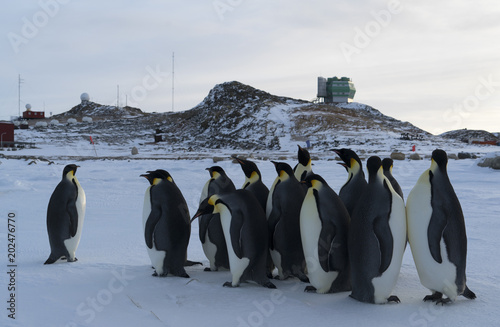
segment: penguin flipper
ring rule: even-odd
[[[242,244],[241,240],[242,236],[243,218],[243,213],[239,210],[233,210],[232,214],[230,227],[231,241],[232,246],[234,252],[239,259],[243,258]]]
[[[327,224],[329,226],[325,226],[326,224],[323,224],[320,234],[318,242],[318,256],[321,267],[325,272],[331,272],[333,263],[331,259],[333,240],[335,238],[336,232],[335,226],[332,224]]]
[[[441,248],[440,242],[443,237],[443,232],[447,225],[446,213],[441,210],[437,208],[433,208],[433,210],[429,224],[427,232],[428,240],[428,244],[430,252],[434,260],[439,263],[442,263]]]
[[[67,212],[69,217],[69,228],[70,236],[73,237],[76,235],[78,226],[78,214],[76,206],[76,202],[75,199],[71,199],[73,200],[68,201],[66,209]]]
[[[274,236],[277,224],[279,223],[281,215],[281,207],[279,201],[273,201],[272,210],[269,216],[268,221],[269,243],[269,247],[272,251],[274,248]]]
[[[390,264],[392,260],[393,252],[393,246],[394,240],[390,228],[388,220],[381,216],[377,216],[373,222],[373,228],[374,232],[379,244],[380,250],[380,260],[379,275],[386,271]]]
[[[152,207],[151,212],[149,216],[145,225],[144,231],[145,241],[149,249],[152,249],[153,245],[153,239],[154,231],[160,219],[161,215],[161,209],[158,205],[158,207]]]
[[[212,214],[205,214],[200,217],[199,218],[199,236],[201,243],[205,243],[206,241],[206,235],[210,221],[210,220],[215,217],[212,217]]]

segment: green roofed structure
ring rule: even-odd
[[[343,103],[352,102],[356,91],[355,87],[350,78],[346,77],[342,77],[340,78],[336,77],[326,78],[322,77],[318,77],[318,92],[317,96],[320,102],[329,103]]]

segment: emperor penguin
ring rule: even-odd
[[[182,194],[169,173],[163,170],[150,171],[140,176],[145,178],[151,183],[145,193],[143,211],[143,225],[145,242],[147,246],[147,250],[152,264],[155,269],[153,276],[157,276],[164,277],[170,274],[176,276],[188,278],[189,277],[184,268],[187,258],[187,248],[189,241],[191,229],[188,207]]]
[[[270,282],[266,274],[266,263],[268,247],[267,223],[264,211],[253,194],[247,190],[237,190],[232,192],[221,194],[215,194],[202,201],[197,212],[193,217],[191,221],[203,215],[214,213],[220,214],[220,218],[227,247],[230,269],[232,276],[232,282],[225,282],[223,286],[236,287],[242,282],[251,280],[267,288],[277,288],[274,284]],[[211,215],[211,220],[215,216]]]
[[[86,197],[84,191],[75,175],[77,170],[78,166],[74,164],[68,164],[63,170],[62,179],[56,187],[50,198],[47,211],[47,228],[51,252],[44,264],[51,264],[62,258],[70,262],[77,261],[75,253],[80,241],[85,213],[86,203]]]
[[[346,182],[339,191],[339,195],[347,209],[351,217],[355,207],[359,200],[361,195],[367,187],[367,183],[365,177],[362,167],[362,162],[356,153],[350,149],[342,148],[344,149],[336,149],[332,150],[342,159],[343,163],[338,163],[345,168],[348,173],[348,178]]]
[[[238,158],[233,155],[233,159],[237,161],[240,165],[243,171],[245,176],[245,180],[241,189],[245,189],[253,193],[256,198],[257,198],[263,209],[265,212],[267,199],[268,198],[269,190],[265,184],[263,183],[261,173],[256,164],[250,160],[246,160]]]
[[[431,290],[432,294],[425,297],[424,302],[429,300],[444,304],[455,300],[459,294],[469,299],[475,299],[476,295],[466,286],[466,269],[467,239],[463,213],[460,204],[447,173],[447,165],[448,159],[445,151],[437,149],[432,152],[431,166],[420,177],[408,196],[406,208],[407,213],[408,235],[411,250],[422,285]],[[443,294],[448,297],[443,299]]]
[[[352,292],[350,296],[358,301],[372,303],[400,302],[399,297],[391,295],[399,274],[406,243],[406,219],[404,202],[400,196],[396,193],[388,179],[384,175],[380,157],[372,156],[367,160],[367,167],[369,175],[369,182],[357,205],[351,218],[348,240],[348,248],[351,267],[351,276]]]
[[[401,197],[404,201],[404,198],[402,190],[399,184],[392,174],[393,164],[393,159],[388,158],[384,158],[382,161],[383,171],[384,175],[387,177],[394,189]]]
[[[307,268],[307,275],[312,286],[307,286],[305,291],[314,291],[318,293],[330,293],[350,290],[350,268],[347,243],[349,221],[350,217],[343,203],[339,197],[320,175],[310,174],[303,182],[308,188],[300,213],[300,227],[301,237]]]
[[[297,180],[299,181],[303,181],[308,175],[312,174],[312,163],[310,155],[307,149],[302,148],[299,144],[298,146],[298,163],[294,168],[294,174]]]
[[[278,176],[275,180],[269,194],[266,209],[266,215],[268,220],[269,234],[269,246],[274,264],[278,270],[279,278],[283,280],[291,276],[298,277],[301,281],[308,282],[308,279],[305,273],[305,261],[300,232],[300,211],[305,195],[305,187],[295,177],[292,169],[287,163],[279,162],[272,162],[275,166]]]
[[[199,219],[199,236],[202,246],[204,252],[209,261],[210,267],[205,268],[205,271],[216,271],[220,269],[229,269],[229,262],[226,243],[223,233],[219,214],[210,214],[202,215]],[[207,198],[215,194],[221,194],[234,191],[236,188],[231,180],[220,166],[214,166],[206,169],[210,173],[210,178],[205,184],[200,197],[200,203]]]
[[[267,200],[269,194],[269,190],[265,184],[263,183],[262,178],[260,171],[255,163],[249,160],[240,159],[235,156],[233,157],[240,165],[245,175],[245,180],[242,188],[252,192],[259,202],[265,213]],[[275,267],[272,260],[269,250],[268,251],[268,256],[266,265],[267,269],[267,275],[272,278],[272,272]]]

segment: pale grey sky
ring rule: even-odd
[[[457,128],[484,129],[494,132],[500,132],[500,7],[498,1],[429,0],[283,1],[242,0],[178,1],[153,0],[139,1],[26,0],[4,2],[0,17],[0,119],[6,119],[18,113],[18,73],[22,76],[21,107],[30,102],[33,108],[55,114],[66,111],[80,102],[79,97],[82,92],[88,92],[92,101],[116,105],[117,84],[120,88],[120,105],[127,103],[148,112],[170,111],[172,107],[172,52],[175,52],[175,110],[189,110],[201,101],[215,84],[236,80],[273,94],[309,100],[316,97],[317,77],[350,76],[357,89],[355,101],[370,105],[395,118],[410,122],[432,133],[439,133]]]

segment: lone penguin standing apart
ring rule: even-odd
[[[70,262],[77,261],[75,253],[80,241],[85,213],[86,203],[86,197],[84,191],[75,175],[78,165],[71,164],[64,167],[61,181],[56,187],[50,198],[47,211],[47,228],[51,252],[49,257],[44,264],[51,264],[62,258]]]
[[[408,237],[412,253],[422,285],[431,290],[432,294],[425,297],[424,301],[432,301],[443,304],[455,300],[459,294],[469,299],[475,299],[476,295],[466,286],[466,272],[467,239],[464,218],[460,203],[452,186],[447,173],[447,165],[448,159],[445,151],[437,149],[432,152],[431,166],[420,177],[408,197],[406,206],[408,227]],[[443,299],[443,293],[447,298]]]
[[[275,166],[278,176],[275,180],[269,194],[266,209],[269,231],[269,246],[274,264],[278,268],[279,278],[283,280],[291,276],[297,277],[302,281],[307,282],[309,281],[305,273],[306,266],[300,233],[300,211],[306,192],[306,188],[295,177],[292,169],[288,164],[281,162],[272,162]]]
[[[347,291],[351,290],[350,281],[350,268],[347,243],[349,220],[349,215],[343,203],[334,190],[330,188],[324,179],[320,175],[313,174],[306,177],[304,183],[309,187],[300,212],[300,229],[303,248],[307,266],[307,275],[312,286],[307,286],[305,290],[309,292],[325,293]]]
[[[352,215],[348,241],[349,258],[351,263],[351,276],[352,292],[350,296],[358,301],[372,303],[401,302],[397,296],[390,296],[397,281],[401,266],[406,243],[406,219],[404,202],[400,196],[396,193],[388,180],[384,175],[381,161],[379,157],[373,156],[368,159],[367,166],[369,177],[368,185]]]
[[[205,268],[205,271],[216,271],[221,268],[226,270],[229,269],[229,262],[226,243],[223,232],[219,213],[214,214],[210,213],[204,215],[199,218],[199,236],[202,246],[204,252],[209,261],[210,267]],[[210,178],[205,184],[200,197],[200,204],[207,198],[215,194],[222,194],[234,191],[236,188],[231,180],[220,166],[214,166],[206,169],[210,173]]]
[[[224,283],[224,286],[233,287],[239,286],[241,282],[251,280],[267,288],[277,288],[274,284],[270,282],[266,274],[266,263],[268,247],[267,241],[268,239],[265,214],[254,195],[250,191],[244,190],[238,190],[220,195],[216,194],[202,201],[197,212],[193,217],[191,221],[205,214],[214,213],[219,213],[224,235],[227,245],[232,281]]]
[[[367,185],[362,167],[362,162],[356,153],[352,150],[343,148],[344,149],[336,149],[332,150],[342,159],[343,163],[338,163],[345,168],[348,173],[348,178],[346,182],[339,191],[339,195],[347,209],[351,217],[356,206]]]
[[[163,170],[157,170],[155,171],[149,171],[145,174],[140,176],[147,178],[150,184],[145,193],[143,211],[143,219],[144,235],[149,257],[155,270],[154,276],[158,276],[163,277],[169,274],[181,277],[189,277],[184,268],[187,260],[187,249],[189,241],[191,229],[189,213],[185,199],[169,173]]]

